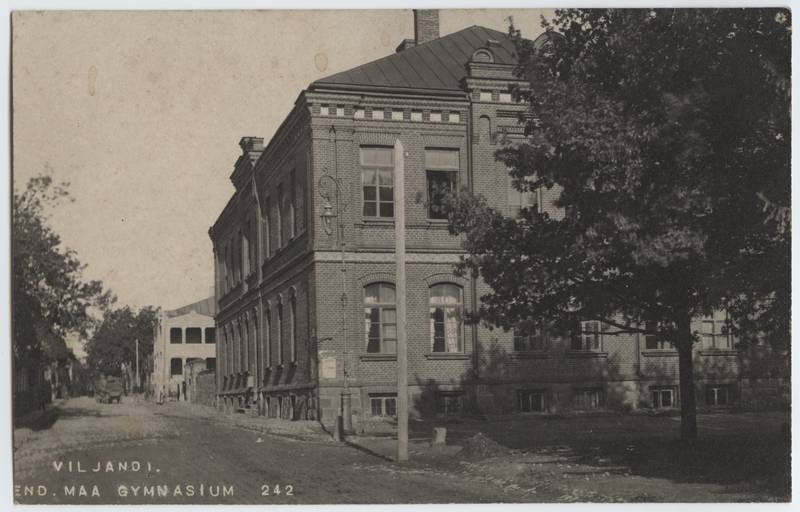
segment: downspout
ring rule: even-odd
[[[469,192],[474,192],[473,159],[473,125],[470,93],[467,92],[468,107],[467,113],[467,184]],[[472,334],[473,355],[472,359],[473,367],[473,375],[475,380],[480,380],[480,370],[479,363],[480,359],[479,348],[478,324],[474,324],[471,330]],[[470,274],[471,301],[473,308],[477,309],[478,302],[477,285],[477,280],[475,276]]]

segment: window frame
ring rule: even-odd
[[[734,405],[737,396],[736,389],[734,384],[705,384],[705,405],[709,407],[730,407]],[[724,391],[725,403],[719,403],[720,391]],[[710,395],[713,394],[713,403],[709,401]]]
[[[533,333],[526,334],[522,334],[518,329],[514,329],[512,333],[513,347],[513,351],[518,353],[523,352],[543,352],[548,350],[551,338],[549,333],[546,329],[536,328]],[[535,348],[533,340],[537,338],[540,340],[540,348]]]
[[[370,412],[370,416],[374,418],[395,418],[397,415],[397,393],[369,393]],[[393,409],[394,407],[394,414],[389,413],[390,408],[387,403],[391,401],[394,402]],[[375,414],[375,404],[377,401],[380,405],[380,414]]]
[[[582,387],[580,388],[576,388],[573,395],[573,405],[576,410],[599,410],[605,408],[605,390],[600,387]],[[596,400],[592,398],[590,400],[590,394],[596,394]]]
[[[171,357],[170,360],[170,377],[183,376],[183,369],[184,363],[183,358],[179,357]],[[174,364],[176,361],[179,362],[179,370],[176,374]]]
[[[396,286],[393,283],[385,282],[374,282],[364,286],[362,290],[362,302],[364,310],[365,320],[365,352],[368,354],[397,354],[397,340]],[[371,342],[376,338],[370,336],[371,332],[371,328],[374,323],[371,314],[374,309],[378,309],[378,336],[377,340],[378,344],[378,351],[370,351]],[[381,302],[381,291],[384,287],[390,289],[394,298],[394,302]],[[368,291],[371,287],[376,287],[376,293],[377,301],[373,303],[367,303]],[[384,337],[384,327],[390,327],[393,326],[395,331],[395,338]],[[385,312],[394,311],[394,322],[384,322]],[[390,351],[385,349],[386,342],[394,341],[394,350]]]
[[[184,344],[203,344],[203,329],[200,327],[186,327],[184,330]],[[196,341],[190,341],[190,337],[189,333],[190,331],[194,332],[199,331],[199,335],[196,339]]]
[[[395,219],[395,199],[394,195],[395,175],[394,148],[387,146],[376,146],[364,145],[359,147],[359,165],[361,180],[361,210],[362,218],[378,220],[385,219]],[[390,155],[390,165],[365,164],[365,155],[368,150],[385,151]],[[381,184],[382,171],[389,172],[390,180],[389,185]],[[367,184],[367,173],[372,173],[374,177],[374,184]],[[381,192],[385,192],[387,188],[389,191],[388,196],[392,199],[382,199]],[[367,212],[368,203],[374,207],[374,215]],[[384,215],[384,206],[391,209],[391,215]],[[373,199],[367,199],[367,189],[370,189]]]
[[[579,332],[572,332],[570,338],[570,350],[574,352],[598,353],[603,352],[604,346],[603,333],[604,329],[601,321],[597,320],[584,320],[576,322]],[[595,324],[595,330],[590,330],[585,328],[585,324]]]
[[[462,286],[458,284],[446,282],[432,284],[429,289],[429,307],[431,352],[435,354],[442,354],[446,353],[461,354],[465,353],[464,340],[464,290]],[[458,345],[456,350],[449,350],[447,343],[449,338],[448,321],[448,310],[454,310],[455,315],[458,320],[457,326],[456,339]],[[458,291],[458,295],[454,304],[447,304],[447,296],[444,292],[440,294],[435,294],[434,291],[439,289],[446,290],[451,287]],[[437,346],[436,327],[436,323],[442,324],[442,346],[443,350],[436,350]],[[436,321],[435,316],[435,310],[441,307],[443,310],[441,323]],[[439,304],[435,303],[436,297],[440,297],[444,300]]]
[[[678,407],[678,392],[676,386],[650,386],[648,391],[650,392],[650,401],[652,409],[674,409]],[[670,397],[670,405],[666,406],[664,405],[663,396],[664,393],[669,393]]]
[[[546,400],[546,390],[540,389],[517,389],[515,395],[516,401],[515,399],[516,412],[521,413],[543,413],[547,411]],[[536,395],[539,395],[539,402],[540,408],[537,410],[533,408],[533,404],[530,398]],[[527,401],[530,410],[525,410],[523,404]],[[527,400],[522,400],[527,396]]]
[[[432,210],[437,204],[434,200],[438,200],[445,195],[458,189],[461,176],[461,148],[435,147],[425,147],[424,161],[426,181],[426,198],[427,202],[426,215],[428,220],[437,221],[447,220],[448,216],[445,212],[435,212]],[[429,157],[437,153],[443,153],[454,155],[456,160],[455,165],[437,163],[429,161]],[[443,193],[440,191],[432,191],[432,184],[436,181],[431,179],[435,176],[442,176],[447,178],[442,180],[442,184],[446,181],[449,185],[449,190]],[[438,204],[438,207],[443,209],[443,204]]]
[[[171,327],[169,331],[169,336],[170,344],[184,344],[184,329],[181,327]],[[177,342],[174,333],[176,331],[180,332],[180,337],[179,335]]]

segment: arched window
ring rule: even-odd
[[[257,372],[258,367],[260,363],[260,358],[264,355],[260,355],[259,338],[259,333],[258,318],[257,313],[254,309],[252,319],[253,317],[253,330],[252,343],[253,357],[251,363],[251,372],[255,375]]]
[[[245,318],[244,322],[243,335],[241,340],[243,357],[242,364],[242,371],[246,372],[249,370],[250,356],[250,342],[249,344],[250,332],[249,319]]]
[[[395,286],[388,283],[377,283],[368,285],[364,289],[365,334],[368,353],[396,353],[397,336],[396,331],[396,303]]]
[[[272,361],[271,357],[272,353],[271,344],[271,317],[270,319],[271,312],[268,306],[264,311],[263,320],[264,318],[263,333],[264,359],[264,367],[268,368],[272,366]]]
[[[290,361],[295,363],[296,359],[297,327],[296,297],[293,291],[290,300],[290,309],[289,307],[290,321],[289,326],[290,330],[289,334],[290,338]]]
[[[271,239],[270,241],[271,232],[270,221],[271,223],[270,210],[270,199],[266,197],[264,204],[262,215],[262,224],[263,228],[262,241],[262,262],[267,260],[271,255]]]
[[[280,301],[277,306],[277,364],[282,366],[283,362],[283,305]]]
[[[454,353],[463,352],[463,291],[460,286],[448,283],[434,285],[430,289],[430,315],[432,351]]]

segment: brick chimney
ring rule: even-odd
[[[415,44],[420,45],[431,41],[440,37],[439,32],[439,10],[418,10],[414,9]]]

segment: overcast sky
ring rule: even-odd
[[[95,12],[16,13],[12,21],[14,186],[20,189],[30,177],[48,171],[56,180],[69,182],[74,201],[54,209],[51,224],[86,265],[85,278],[100,279],[118,295],[120,305],[153,305],[172,309],[203,298],[213,293],[213,256],[207,232],[234,190],[229,178],[240,151],[237,143],[242,136],[271,137],[292,106],[300,91],[314,80],[390,54],[403,38],[413,38],[413,14],[409,11]],[[509,14],[527,38],[540,34],[539,10],[450,10],[439,13],[442,36],[475,24],[506,31]]]

